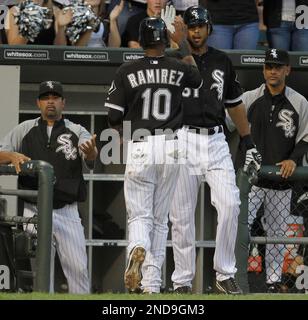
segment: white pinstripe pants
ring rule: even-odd
[[[171,210],[169,216],[172,223],[172,238],[174,255],[175,267],[172,277],[175,289],[181,286],[190,286],[195,274],[195,261],[196,257],[195,248],[195,223],[194,218],[198,192],[202,177],[206,180],[211,189],[211,202],[216,207],[218,215],[218,223],[216,237],[216,248],[214,258],[214,268],[216,271],[216,278],[221,281],[234,276],[236,272],[234,251],[237,233],[239,208],[240,202],[239,195],[239,191],[236,185],[234,171],[230,153],[223,133],[217,133],[211,136],[189,132],[184,128],[178,132],[180,142],[187,151],[188,164],[180,167],[179,177],[172,202]],[[154,274],[148,275],[147,272],[144,276],[148,281],[149,284],[157,282],[158,274]],[[144,267],[148,267],[145,261]]]
[[[263,226],[268,237],[282,237],[286,235],[287,227],[287,219],[290,214],[291,196],[292,192],[290,189],[284,190],[275,190],[253,186],[249,194],[248,221],[250,228],[253,223],[253,221],[256,217],[259,208],[264,202],[264,213]],[[285,245],[281,244],[267,244],[266,247],[265,261],[266,267],[266,282],[270,284],[272,283],[281,281],[283,262],[284,261]]]
[[[53,292],[54,274],[54,266],[55,250],[57,250],[63,271],[68,283],[69,292],[71,293],[84,294],[89,293],[90,289],[87,266],[87,258],[85,241],[84,230],[79,215],[77,203],[72,203],[74,204],[67,205],[60,209],[53,209],[53,216],[52,250],[51,261],[51,280],[50,291]],[[37,214],[37,207],[29,203],[25,203],[24,208],[24,217],[31,217],[35,214]],[[30,224],[25,227],[30,232],[36,232],[33,226]]]
[[[128,218],[128,228],[129,244],[127,250],[127,254],[136,246],[141,246],[145,248],[146,252],[145,262],[142,268],[143,279],[142,280],[142,288],[152,292],[160,292],[161,280],[161,268],[165,257],[165,253],[168,230],[168,214],[178,175],[178,166],[175,162],[174,156],[177,151],[177,140],[164,141],[164,136],[150,137],[148,142],[129,143],[128,150],[129,159],[127,161],[124,184],[125,199]]]

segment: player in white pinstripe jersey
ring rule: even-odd
[[[86,191],[82,173],[82,159],[92,169],[98,152],[95,143],[95,135],[91,137],[90,133],[81,126],[62,118],[62,112],[65,105],[61,83],[54,81],[44,81],[40,86],[37,102],[42,117],[24,122],[13,129],[0,143],[0,163],[11,163],[15,166],[17,173],[20,172],[20,164],[31,159],[46,161],[53,165],[56,179],[54,187],[53,210],[53,241],[54,247],[58,252],[63,271],[67,279],[70,293],[89,293],[90,288],[89,284],[84,231],[78,212],[77,201],[84,201],[86,197]],[[26,176],[19,176],[19,182],[20,188],[37,189],[37,179]],[[24,214],[27,218],[39,213],[34,200],[31,204],[28,198],[24,206]],[[52,260],[50,292],[53,292],[53,259]],[[33,226],[27,225],[28,231],[35,232]],[[52,259],[54,256],[56,250],[53,250]]]
[[[174,132],[182,126],[182,92],[188,82],[195,88],[201,85],[201,77],[195,65],[190,53],[183,58],[189,63],[184,63],[176,59],[164,56],[165,48],[168,43],[167,27],[161,18],[145,18],[140,25],[140,42],[145,51],[145,57],[134,62],[123,64],[118,70],[114,81],[109,91],[105,106],[109,108],[108,118],[111,126],[121,128],[123,120],[131,121],[132,133],[143,130],[144,139],[133,138],[128,144],[128,155],[124,183],[125,200],[128,217],[128,232],[129,240],[128,251],[129,257],[124,277],[125,285],[130,291],[137,291],[141,283],[143,292],[152,293],[160,292],[161,279],[156,283],[150,285],[146,278],[142,279],[142,275],[153,270],[160,274],[163,261],[168,229],[168,213],[177,178],[178,168],[175,160],[178,153],[178,143]],[[163,132],[168,129],[174,133],[169,135]],[[147,270],[141,266],[145,260]]]
[[[216,207],[218,215],[218,222],[216,238],[216,248],[214,258],[214,268],[216,272],[216,287],[219,292],[229,294],[238,294],[242,292],[236,283],[234,277],[236,271],[234,250],[237,231],[237,220],[240,202],[238,189],[235,182],[235,174],[228,146],[225,140],[223,129],[225,114],[224,108],[227,107],[229,113],[236,124],[239,132],[249,149],[254,147],[249,134],[249,127],[244,106],[241,102],[241,89],[231,62],[226,54],[206,45],[206,41],[212,27],[209,12],[201,6],[194,6],[187,9],[184,14],[184,21],[188,27],[188,40],[191,46],[193,56],[204,80],[202,89],[195,90],[188,88],[184,90],[184,129],[178,132],[178,137],[186,143],[188,156],[188,165],[182,165],[169,216],[172,223],[172,238],[175,267],[172,277],[175,293],[190,293],[195,272],[195,228],[194,217],[199,187],[202,179],[206,180],[211,189],[211,202]],[[149,282],[156,283],[160,275],[156,273],[144,275],[149,278]]]
[[[211,201],[217,210],[218,220],[214,261],[214,268],[216,272],[216,288],[218,292],[228,294],[238,294],[242,292],[234,278],[236,271],[234,250],[237,232],[237,219],[240,204],[238,188],[235,183],[235,176],[228,146],[225,140],[222,127],[225,115],[224,107],[226,107],[230,116],[236,124],[238,131],[247,150],[247,166],[251,158],[249,154],[257,152],[250,137],[250,132],[244,106],[241,102],[241,90],[231,63],[225,54],[206,45],[207,38],[212,28],[209,12],[201,6],[195,6],[186,10],[184,14],[184,20],[188,27],[188,37],[196,63],[204,78],[204,90],[200,90],[200,96],[196,98],[196,94],[188,95],[184,102],[184,123],[188,126],[184,134],[189,147],[195,141],[197,150],[201,153],[195,157],[194,150],[188,152],[189,161],[194,164],[197,171],[193,171],[188,167],[182,166],[170,214],[170,219],[172,223],[172,235],[175,263],[175,270],[172,276],[175,292],[189,291],[195,270],[195,253],[194,242],[195,238],[194,221],[194,213],[197,201],[198,190],[202,179],[206,180],[211,190]],[[215,94],[218,104],[211,101],[211,95]],[[188,132],[192,129],[196,130],[195,133]],[[190,107],[185,109],[185,103]],[[199,106],[201,101],[202,110]]]

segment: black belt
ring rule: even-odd
[[[193,131],[194,133],[208,135],[213,135],[217,133],[222,133],[223,131],[223,126],[221,125],[218,126],[209,128],[202,127],[188,126],[189,130]]]

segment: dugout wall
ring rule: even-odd
[[[18,124],[19,108],[19,101],[20,69],[20,65],[0,65],[0,109],[1,113],[0,128],[0,138],[5,134],[11,130],[11,128]],[[1,178],[0,186],[3,182],[6,186],[6,188],[16,188],[16,177],[10,176],[2,176]],[[13,214],[16,210],[16,197],[4,196],[7,202],[7,206],[8,214]]]

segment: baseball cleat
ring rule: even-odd
[[[142,294],[143,292],[142,288],[140,287],[137,288],[133,290],[128,290],[128,293],[131,294]]]
[[[192,294],[192,288],[189,286],[181,286],[183,287],[179,287],[175,289],[174,288],[174,293],[177,294]]]
[[[216,280],[216,289],[217,293],[222,294],[231,294],[236,295],[243,294],[243,292],[237,283],[234,278],[231,278],[221,281]]]
[[[128,290],[133,291],[137,290],[140,286],[141,281],[142,277],[141,271],[141,267],[144,261],[145,257],[145,250],[143,247],[137,246],[131,250],[127,267],[125,271],[124,278],[124,280],[125,286]]]
[[[155,292],[148,289],[144,289],[142,293],[143,294],[148,295],[148,294],[150,295],[155,294],[153,295],[158,294],[159,294],[159,292]]]

